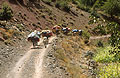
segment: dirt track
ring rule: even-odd
[[[41,48],[36,49],[32,49],[27,52],[26,53],[23,57],[19,59],[19,60],[14,67],[14,69],[13,67],[10,73],[7,73],[9,74],[5,77],[8,78],[42,78],[43,73],[42,72],[43,59],[45,54],[46,54],[47,50],[51,45],[50,43],[47,47],[48,48],[44,48],[43,43],[42,45],[42,40],[39,42],[40,46],[39,47]],[[55,38],[56,37],[51,37],[53,38],[50,38],[49,42],[51,43]]]
[[[105,35],[101,36],[98,36],[90,37],[90,40],[98,39],[107,38],[108,38],[112,35]]]

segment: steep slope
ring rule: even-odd
[[[14,15],[12,19],[6,22],[5,28],[0,25],[0,30],[1,31],[7,33],[7,34],[11,34],[11,31],[8,29],[11,29],[15,30],[15,34],[12,34],[13,36],[7,39],[4,38],[4,33],[2,36],[0,32],[0,38],[3,40],[0,40],[0,74],[0,78],[1,78],[7,74],[8,72],[5,71],[10,71],[12,66],[18,61],[18,59],[22,57],[26,52],[26,50],[31,49],[27,47],[29,47],[32,45],[26,41],[27,35],[32,31],[36,29],[38,30],[47,29],[51,29],[51,27],[57,24],[59,24],[63,26],[67,26],[71,28],[86,29],[92,28],[92,26],[88,26],[89,16],[90,14],[81,10],[77,8],[76,7],[74,4],[70,3],[71,8],[69,13],[61,10],[57,8],[56,8],[54,3],[51,4],[53,5],[49,5],[41,1],[39,2],[33,2],[33,0],[29,0],[27,3],[26,0],[24,0],[24,4],[23,4],[17,0],[0,0],[0,7],[5,2],[10,6],[13,11]],[[61,67],[60,67],[61,69],[63,68]],[[28,6],[27,4],[28,2]]]

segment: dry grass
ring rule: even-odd
[[[4,39],[8,39],[12,37],[12,36],[13,35],[8,32],[2,32],[3,36]]]
[[[14,42],[12,40],[8,39],[3,42],[7,45],[14,45]]]
[[[66,63],[70,62],[69,61],[69,60],[66,55],[64,50],[59,48],[58,50],[57,48],[55,55],[57,59],[61,60]]]
[[[2,28],[0,28],[0,32],[6,32],[6,30]]]
[[[6,30],[7,29],[0,28],[1,36],[6,40],[4,42],[7,46],[8,44],[13,45],[14,44],[12,40],[13,40],[14,37],[19,37],[23,34],[22,33],[14,29],[10,29]]]
[[[67,71],[72,75],[72,78],[87,78],[87,76],[83,74],[82,73],[81,69],[82,70],[80,67],[80,66],[73,65],[71,64],[67,64],[67,69],[68,67]]]
[[[60,63],[59,61],[60,65],[61,65],[66,67],[67,69],[67,73],[68,71],[71,76],[71,78],[87,78],[87,75],[86,75],[82,73],[83,71],[83,69],[77,64],[75,63],[81,60],[80,58],[82,53],[82,50],[90,50],[94,48],[93,46],[89,46],[85,44],[83,39],[81,37],[77,36],[65,36],[62,41],[63,42],[59,42],[59,46],[57,48],[56,53],[55,55],[58,60],[59,58]]]

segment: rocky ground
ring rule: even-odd
[[[55,47],[56,49],[58,39],[56,39],[52,44],[51,48],[49,50],[48,48],[48,53],[46,54],[44,58],[43,69],[43,73],[45,73],[43,76],[43,78],[49,78],[47,77],[52,78],[71,78],[69,77],[70,75],[69,74],[64,67],[59,64],[59,62],[54,55],[55,53]]]
[[[6,34],[9,30],[10,29],[14,29],[20,32],[25,33],[24,35],[25,35],[29,34],[27,33],[36,29],[40,30],[48,28],[51,29],[52,26],[60,24],[67,26],[74,29],[74,28],[83,29],[90,29],[94,26],[89,26],[88,28],[88,23],[85,23],[89,21],[89,16],[90,14],[77,8],[76,7],[74,4],[71,4],[70,13],[65,12],[55,7],[55,4],[52,4],[52,6],[44,3],[45,2],[40,2],[39,4],[35,3],[30,3],[30,7],[26,7],[19,4],[14,1],[15,0],[9,2],[9,0],[2,0],[0,2],[1,6],[4,1],[6,1],[10,6],[14,12],[14,17],[9,21],[7,21],[7,24],[5,28],[4,27],[0,27],[0,40],[1,38],[0,42],[0,78],[5,78],[7,74],[11,72],[11,71],[19,61],[20,58],[24,57],[29,50],[32,50],[30,49],[31,45],[32,44],[26,41],[27,36],[22,37],[18,38],[18,36],[14,36],[14,38],[11,38],[12,44],[6,44],[4,38],[3,40],[3,35],[1,35],[1,31],[8,29],[5,32]],[[57,46],[59,47],[59,41],[58,43],[56,39],[55,41],[51,43],[49,48],[44,52],[46,52],[43,58],[43,69],[42,67],[43,78],[71,78],[73,77],[71,73],[66,70],[68,69],[64,66],[60,64],[60,60],[57,59],[55,55]],[[32,57],[28,58],[28,62],[22,65],[25,66],[22,68],[18,66],[18,69],[21,69],[21,71],[23,71],[21,75],[22,78],[31,78],[33,77],[36,78],[40,75],[36,74],[35,73],[35,77],[33,76],[34,74],[28,74],[35,72],[35,70],[34,66],[36,66],[36,69],[40,67],[36,65],[38,65],[36,62],[36,57],[38,57],[38,62],[41,57],[39,50],[40,51],[42,50],[40,49],[35,49],[28,53],[28,54],[31,53],[30,56]],[[83,74],[88,75],[88,68],[87,70],[85,69],[89,66],[85,63],[87,63],[87,60],[83,59],[85,57],[78,57],[81,58],[79,61],[77,60],[72,59],[72,63],[70,64],[76,64],[76,66],[81,67],[83,70]],[[8,75],[8,78],[15,78],[13,77],[9,77]],[[36,72],[40,71],[41,70],[36,70]],[[83,51],[83,55],[84,53],[86,51]],[[70,57],[73,58],[74,56]],[[20,72],[16,70],[15,70],[18,72]],[[24,59],[23,62],[24,63]],[[27,71],[27,75],[26,73]]]
[[[11,67],[10,71],[6,72],[8,71],[5,72],[8,73],[5,78],[17,78],[15,77],[20,78],[47,78],[45,77],[49,78],[47,77],[52,78],[60,78],[58,77],[63,78],[63,77],[68,78],[67,77],[68,75],[65,76],[63,72],[64,71],[65,73],[65,70],[61,67],[58,65],[57,60],[56,63],[53,64],[53,60],[55,62],[56,59],[53,57],[54,58],[49,58],[51,57],[51,53],[53,53],[53,46],[54,48],[56,43],[53,39],[55,38],[53,37],[54,38],[50,38],[50,42],[47,48],[44,48],[43,44],[41,41],[40,44],[39,48],[35,49],[27,50],[25,54],[20,58],[19,59],[16,63],[17,64],[12,65],[15,67]],[[56,68],[56,64],[58,67],[57,69],[53,69]],[[3,78],[3,76],[1,77]]]
[[[5,78],[6,74],[9,73],[12,68],[12,66],[13,68],[15,64],[18,60],[18,59],[22,57],[29,48],[30,47],[30,43],[28,43],[24,38],[21,42],[21,40],[19,41],[18,39],[19,44],[14,44],[14,46],[8,45],[2,45],[5,44],[1,42],[0,51],[0,78]]]

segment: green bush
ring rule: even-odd
[[[96,62],[107,63],[115,61],[114,55],[116,54],[110,54],[109,49],[110,51],[112,47],[108,46],[109,47],[99,48],[97,50],[97,54],[93,57],[95,58],[93,58]]]
[[[90,33],[86,31],[83,31],[82,35],[85,39],[89,39],[90,37]]]
[[[114,64],[110,64],[106,66],[102,66],[99,70],[99,73],[98,74],[99,78],[120,78],[120,64],[112,63]]]
[[[11,8],[9,7],[7,3],[3,3],[2,8],[0,11],[0,20],[8,20],[12,18],[13,16],[13,12]]]
[[[96,1],[97,0],[79,0],[80,3],[85,5],[86,6],[93,6]]]
[[[112,34],[111,35],[110,40],[109,40],[111,45],[114,46],[112,47],[119,46],[120,44],[120,30],[119,32],[120,28],[120,27],[118,23],[112,22],[107,24],[108,33]]]
[[[24,28],[22,24],[18,24],[17,27],[21,32],[22,30],[23,32]]]
[[[87,7],[82,4],[77,4],[77,8],[78,8],[85,11],[90,13],[91,12],[90,7],[87,6]]]
[[[106,35],[107,33],[105,26],[99,24],[99,25],[96,26],[93,30],[93,32],[97,32],[95,33],[102,35]]]
[[[94,3],[93,7],[95,10],[98,9],[100,9],[102,5],[103,7],[104,3],[108,0],[98,0]]]
[[[98,41],[97,44],[98,47],[103,47],[104,45],[102,41]]]
[[[70,7],[68,6],[68,2],[66,1],[57,1],[55,5],[56,7],[65,11],[68,12],[70,11]]]
[[[103,48],[102,47],[97,49],[97,53],[96,53],[93,58],[97,63],[98,61],[100,65],[97,70],[99,71],[97,71],[98,73],[97,74],[99,78],[120,78],[120,63],[118,62],[120,62],[119,58],[120,60],[120,56],[118,53],[117,55],[119,56],[115,57],[116,56],[115,52],[114,54],[112,54],[108,51],[114,50],[116,48],[109,46]],[[100,66],[104,64],[105,62],[107,65],[102,66]],[[101,64],[102,62],[103,64]]]
[[[97,49],[97,52],[96,55],[94,56],[94,58],[93,58],[95,61],[97,61],[97,62],[101,62],[101,63],[120,62],[120,54],[118,53],[120,51],[120,49],[116,49],[115,47],[108,46],[103,48],[102,47]],[[116,52],[113,52],[113,51],[116,51]],[[113,53],[112,52],[113,52]]]
[[[79,2],[75,0],[72,0],[72,3],[75,4],[79,4]]]
[[[102,8],[106,13],[111,15],[112,18],[114,14],[115,15],[116,15],[120,13],[120,1],[116,0],[109,0],[106,2],[105,3],[102,7]]]
[[[52,0],[42,0],[43,2],[49,5],[51,5]]]

